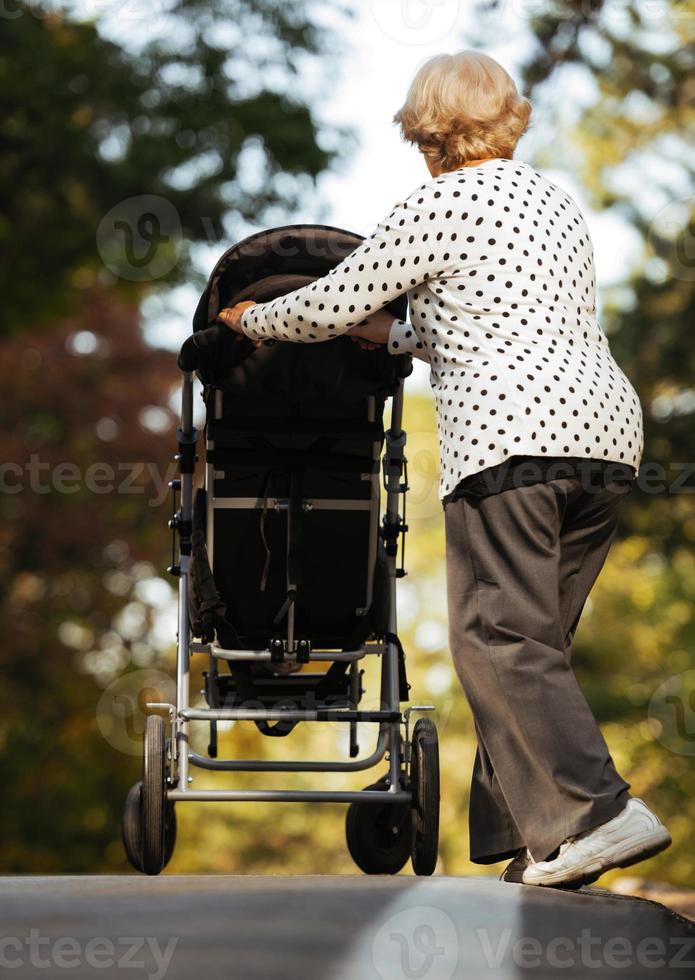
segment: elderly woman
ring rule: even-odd
[[[437,411],[441,461],[440,494],[444,505],[450,641],[456,669],[473,713],[478,743],[470,799],[470,860],[484,865],[512,857],[502,879],[530,884],[579,886],[610,868],[631,865],[669,846],[669,832],[620,776],[570,664],[573,637],[586,598],[604,562],[617,525],[621,503],[638,469],[644,444],[639,398],[613,358],[597,318],[592,243],[582,214],[571,197],[528,164],[513,159],[516,143],[527,127],[531,109],[503,68],[490,57],[469,51],[432,58],[419,69],[396,119],[405,139],[420,149],[432,177],[395,205],[367,239],[327,275],[293,293],[264,304],[241,303],[219,315],[224,323],[258,341],[272,338],[305,343],[331,341],[345,332],[363,343],[386,344],[390,353],[408,352],[429,363]],[[407,291],[410,323],[396,319],[381,308]]]

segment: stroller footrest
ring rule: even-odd
[[[346,707],[350,705],[350,679],[347,673],[332,677],[330,685],[326,686],[326,673],[317,673],[301,672],[290,676],[266,676],[254,675],[252,693],[247,696],[239,691],[232,675],[218,675],[214,680],[214,686],[209,690],[208,703],[212,708],[239,708],[252,697],[252,704],[271,708],[279,703],[288,702],[287,708],[312,709]]]
[[[400,711],[358,710],[323,708],[312,710],[271,710],[240,708],[182,708],[178,715],[185,720],[223,721],[228,720],[305,721],[385,722],[402,722],[402,715]]]

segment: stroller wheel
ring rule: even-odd
[[[349,852],[360,869],[367,874],[395,874],[404,867],[410,855],[411,817],[409,803],[363,803],[358,801],[350,804],[346,817],[346,836]],[[388,785],[385,777],[366,788],[369,790],[388,790]]]
[[[136,870],[143,872],[142,849],[142,781],[132,786],[128,793],[125,803],[122,824],[122,838],[127,857],[130,863]],[[174,851],[176,837],[176,816],[174,803],[167,800],[165,814],[165,849],[164,868],[168,863]]]
[[[411,746],[410,781],[413,796],[412,801],[412,831],[411,854],[413,869],[417,875],[430,875],[434,872],[438,857],[440,792],[438,738],[436,728],[431,719],[419,719],[414,727]]]
[[[144,744],[143,775],[141,796],[142,848],[142,870],[149,875],[158,874],[165,866],[173,849],[173,839],[167,849],[167,837],[171,837],[172,820],[167,821],[166,778],[167,760],[164,719],[159,716],[149,715],[146,722]]]

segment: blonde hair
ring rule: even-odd
[[[499,63],[483,53],[465,50],[453,55],[437,55],[427,60],[418,70],[410,86],[404,105],[392,118],[400,126],[403,139],[416,145],[438,172],[457,169],[467,161],[489,157],[511,158],[518,140],[528,127],[531,110],[531,102],[519,95],[514,81]]]

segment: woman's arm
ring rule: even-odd
[[[267,303],[256,304],[241,313],[240,324],[243,333],[255,340],[274,338],[298,342],[313,342],[329,340],[346,332],[393,299],[444,270],[449,260],[448,242],[432,228],[440,192],[435,182],[421,185],[380,222],[373,233],[326,275],[294,292]],[[402,321],[394,323],[394,354],[406,350],[422,357],[414,339],[414,330]]]
[[[396,319],[393,323],[387,339],[388,350],[392,355],[407,353],[429,363],[426,347],[424,343],[418,339],[414,327],[406,321]]]
[[[363,346],[370,348],[387,345],[390,354],[409,353],[423,360],[428,361],[425,344],[418,340],[414,329],[408,322],[396,318],[383,307],[346,331],[355,341],[364,341]],[[244,301],[221,311],[216,318],[227,325],[240,340],[244,334],[241,325],[242,314],[248,309],[256,305],[255,301]],[[262,342],[256,341],[257,346]]]

